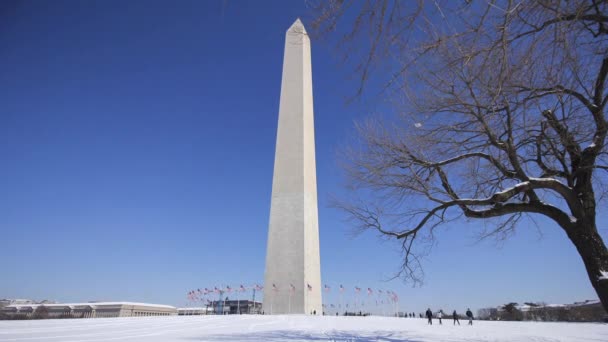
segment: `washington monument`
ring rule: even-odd
[[[299,314],[322,313],[318,219],[315,150],[310,40],[301,21],[297,19],[286,33],[275,158],[266,261],[263,308],[266,314]]]

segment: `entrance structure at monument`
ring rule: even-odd
[[[319,240],[315,151],[310,40],[301,21],[297,19],[286,33],[275,158],[267,249],[263,307],[266,314],[313,313],[322,314]]]

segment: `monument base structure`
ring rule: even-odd
[[[276,146],[266,262],[263,309],[266,314],[322,314],[322,304],[318,220],[315,150],[311,58],[310,40],[301,21],[297,19],[287,31],[285,45]]]

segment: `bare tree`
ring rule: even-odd
[[[32,318],[37,319],[47,319],[49,315],[48,313],[48,309],[47,307],[43,305],[39,305],[34,311]]]
[[[361,81],[357,94],[363,92],[370,82],[384,85],[382,93],[392,101],[398,113],[395,117],[371,120],[358,126],[360,142],[347,151],[347,171],[356,195],[341,205],[361,227],[401,241],[404,255],[401,276],[420,282],[421,271],[419,258],[435,240],[437,227],[458,219],[486,219],[493,223],[481,236],[504,238],[512,234],[522,218],[541,215],[551,220],[566,233],[581,257],[591,282],[604,306],[608,311],[608,252],[596,225],[596,207],[604,194],[604,173],[607,169],[605,144],[608,127],[605,111],[607,101],[606,78],[608,71],[608,3],[596,0],[550,1],[404,1],[394,0],[343,1],[338,0],[313,4],[318,16],[314,23],[317,34],[332,38],[331,32],[341,32],[338,45],[355,64]]]

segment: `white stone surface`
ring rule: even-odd
[[[288,30],[286,34],[274,170],[267,250],[263,307],[266,314],[274,314],[322,312],[318,220],[316,174],[311,59],[310,40],[302,23],[298,18]],[[295,291],[291,291],[291,283],[295,287]],[[307,285],[312,286],[312,290],[308,290]],[[273,290],[274,283],[278,290]]]

